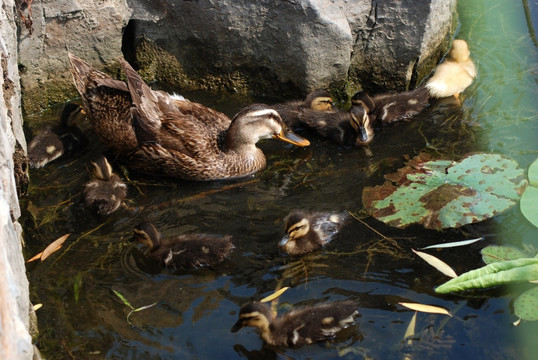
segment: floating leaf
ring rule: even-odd
[[[122,300],[124,304],[133,310],[135,309],[129,302],[122,294],[115,290],[112,290],[116,296],[117,296]]]
[[[131,324],[130,319],[130,317],[133,313],[141,311],[152,307],[158,303],[156,301],[155,303],[148,305],[144,306],[134,309],[131,310],[127,316],[126,319],[129,324]]]
[[[538,277],[538,258],[521,258],[521,259],[497,262],[485,266],[481,268],[469,271],[443,284],[434,290],[438,293],[447,293],[456,291],[460,291],[479,288],[487,288],[511,282],[536,280]]]
[[[33,305],[33,311],[36,311],[40,309],[43,305],[44,304],[38,303],[40,304]]]
[[[502,261],[510,260],[514,260],[522,258],[529,257],[524,252],[516,248],[508,246],[501,246],[491,245],[486,247],[481,250],[482,256],[484,263],[489,264]]]
[[[529,290],[528,290],[522,294],[515,300],[514,305],[514,311],[515,315],[521,319],[530,321],[534,321],[538,320],[538,287],[535,287]]]
[[[282,288],[270,295],[259,301],[262,302],[268,302],[273,300],[277,298],[282,295],[285,291],[289,289],[289,287],[284,287]]]
[[[392,226],[402,228],[414,223],[421,223],[425,228],[438,229],[457,227],[486,219],[506,210],[516,203],[527,182],[524,178],[524,172],[515,161],[496,154],[477,154],[468,156],[459,162],[443,160],[425,161],[424,156],[418,156],[407,162],[405,167],[392,174],[387,175],[385,184],[374,187],[366,187],[363,192],[363,203],[367,211],[376,218]]]
[[[528,221],[538,228],[538,188],[532,186],[528,186],[522,196],[520,203],[520,208],[522,213]]]
[[[428,313],[440,314],[452,316],[446,309],[439,307],[435,306],[416,303],[399,302],[398,304],[402,305],[403,306],[412,310]]]
[[[429,264],[444,274],[448,276],[453,278],[457,277],[457,275],[453,269],[447,264],[441,260],[436,257],[426,253],[412,249],[413,252],[419,256]]]
[[[66,234],[54,241],[45,248],[45,250],[37,254],[27,261],[27,262],[31,262],[40,259],[43,261],[49,256],[53,253],[61,248],[63,244],[69,236],[71,234]]]
[[[408,326],[404,335],[404,340],[409,338],[415,335],[416,320],[417,316],[417,313],[416,310]],[[412,342],[412,339],[410,339],[406,342],[409,344],[413,343]]]
[[[473,239],[454,242],[438,244],[431,245],[420,249],[421,250],[429,249],[434,248],[450,248],[454,247],[465,246],[474,243],[478,241],[482,241],[485,237],[481,237],[479,238]]]
[[[529,166],[528,173],[528,178],[531,186],[538,188],[538,158]]]

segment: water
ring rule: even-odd
[[[297,259],[281,255],[276,246],[282,235],[282,219],[291,209],[348,210],[361,217],[363,187],[382,184],[384,175],[402,166],[405,154],[412,157],[422,150],[456,159],[476,149],[509,155],[526,167],[537,157],[536,86],[536,49],[528,29],[521,3],[505,0],[492,7],[488,0],[459,2],[460,24],[457,36],[468,41],[480,72],[477,81],[467,90],[461,108],[449,100],[437,103],[412,122],[385,128],[370,147],[371,155],[360,149],[346,149],[312,136],[310,148],[293,148],[271,140],[259,144],[269,159],[267,169],[255,177],[235,182],[198,183],[157,179],[130,173],[113,162],[116,171],[130,179],[127,207],[102,220],[83,207],[81,188],[89,178],[89,161],[104,151],[95,137],[91,139],[91,146],[73,158],[59,160],[42,169],[32,170],[29,196],[21,200],[28,258],[65,233],[72,233],[62,249],[43,262],[28,263],[32,302],[44,304],[38,312],[40,332],[37,344],[48,359],[241,359],[331,359],[380,358],[492,359],[527,358],[536,350],[535,339],[523,335],[537,333],[534,322],[513,326],[511,290],[503,288],[442,296],[435,294],[433,288],[448,279],[412,254],[411,249],[436,243],[468,239],[487,234],[486,241],[468,247],[435,252],[460,273],[483,265],[478,251],[488,243],[536,244],[538,232],[523,219],[517,207],[498,217],[472,226],[438,232],[415,226],[402,230],[391,228],[367,216],[353,222],[325,250]],[[266,346],[251,327],[230,334],[241,304],[267,296],[282,285],[292,287],[279,299],[281,313],[296,305],[358,297],[361,305],[358,323],[334,343],[308,346],[298,349],[273,349]],[[138,246],[130,242],[133,225],[142,220],[152,220],[164,235],[199,231],[233,235],[236,248],[229,259],[215,268],[179,273],[160,271],[146,262]],[[447,308],[455,317],[418,313],[413,343],[402,340],[414,313],[396,304],[402,301],[430,304]],[[200,94],[187,94],[192,98],[231,115],[251,100],[224,100]],[[120,293],[136,308],[156,303],[153,307],[129,315],[130,309],[112,290]],[[41,115],[39,121],[56,121],[57,109]]]

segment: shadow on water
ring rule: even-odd
[[[436,254],[460,273],[481,266],[480,250],[484,245],[503,241],[498,224],[508,224],[520,235],[512,242],[520,244],[536,234],[514,208],[496,218],[457,229],[434,231],[413,225],[403,230],[392,228],[362,213],[362,188],[383,183],[383,175],[392,172],[421,151],[455,160],[470,152],[501,147],[513,156],[516,148],[504,134],[514,134],[513,128],[503,125],[494,141],[486,133],[494,124],[483,120],[494,112],[495,94],[482,95],[486,88],[483,75],[468,91],[461,107],[449,99],[436,102],[413,121],[384,128],[368,150],[343,148],[304,132],[313,144],[306,148],[294,148],[271,140],[259,144],[268,158],[268,168],[256,176],[232,182],[198,183],[155,178],[133,173],[112,160],[114,169],[128,182],[129,192],[125,206],[107,218],[100,218],[84,207],[81,190],[89,175],[89,161],[105,151],[94,136],[89,147],[71,158],[58,160],[41,169],[32,170],[29,195],[21,201],[28,258],[65,233],[72,233],[62,249],[45,261],[27,264],[32,302],[45,305],[38,311],[40,332],[38,345],[48,359],[92,358],[167,359],[227,359],[232,358],[259,359],[410,358],[421,359],[522,358],[529,354],[513,339],[527,329],[512,326],[511,299],[505,288],[471,292],[464,295],[436,295],[433,288],[448,279],[414,256],[410,250],[433,244],[485,236],[485,240],[467,247],[440,251]],[[264,297],[283,285],[292,287],[280,298],[279,312],[297,305],[358,297],[362,306],[356,325],[347,329],[334,342],[295,349],[268,348],[251,328],[231,333],[241,303]],[[235,248],[229,259],[215,267],[186,272],[162,271],[146,260],[140,247],[130,242],[133,226],[142,219],[154,222],[164,235],[192,232],[206,232],[233,235]],[[298,258],[281,255],[276,247],[283,233],[282,219],[294,208],[317,210],[349,210],[356,218],[324,250]],[[402,340],[413,313],[397,304],[401,301],[425,303],[448,308],[454,317],[419,313],[413,343]],[[232,115],[246,102],[208,98],[196,93],[186,96]],[[155,303],[153,307],[131,314],[129,324],[126,319],[130,309],[112,291],[120,292],[136,308]],[[519,161],[527,165],[536,154],[535,142],[529,150],[517,153]],[[56,121],[57,109],[38,116],[41,124]],[[470,45],[476,60],[485,69],[481,45]],[[481,36],[463,26],[461,34]],[[536,132],[536,124],[522,123]],[[460,9],[465,20],[470,10]],[[31,127],[39,119],[27,119]]]

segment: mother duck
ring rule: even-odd
[[[151,89],[125,60],[119,59],[127,78],[127,83],[114,79],[90,66],[79,58],[69,55],[75,83],[96,133],[104,143],[115,150],[125,161],[130,168],[149,174],[155,174],[191,180],[213,180],[237,178],[250,175],[264,168],[266,163],[265,156],[255,144],[261,139],[273,137],[300,146],[308,146],[309,142],[290,131],[275,110],[264,104],[253,104],[243,109],[231,120],[225,115],[202,105],[165,92]]]

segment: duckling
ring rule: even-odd
[[[476,68],[474,63],[470,56],[470,51],[467,42],[457,38],[453,43],[446,60],[437,66],[433,76],[427,81],[426,86],[432,97],[439,98],[454,96],[458,99],[460,93],[466,89],[473,81],[477,74]]]
[[[191,180],[209,180],[232,179],[251,175],[264,168],[266,163],[264,153],[254,145],[262,138],[275,138],[300,146],[308,146],[309,142],[289,130],[276,111],[264,104],[254,104],[242,110],[231,120],[224,114],[177,96],[151,89],[125,60],[119,59],[129,84],[111,78],[107,75],[92,68],[80,59],[70,55],[72,71],[76,86],[83,99],[95,130],[105,144],[116,150],[129,167],[141,172]]]
[[[354,145],[357,134],[352,125],[351,113],[347,111],[334,110],[332,111],[315,111],[308,109],[304,109],[299,115],[299,121],[306,127],[313,130],[319,135],[332,141],[345,146]]]
[[[417,115],[425,109],[429,104],[430,97],[429,92],[423,85],[413,90],[396,93],[379,94],[374,96],[370,96],[364,92],[360,91],[354,94],[351,100],[352,104],[351,111],[351,125],[358,134],[356,145],[365,145],[371,142],[374,136],[374,128],[388,124],[411,118]]]
[[[303,111],[308,110],[313,113],[331,111],[334,109],[334,102],[328,91],[320,89],[311,92],[307,95],[304,101],[297,100],[271,105],[278,112],[282,119],[290,128],[295,129],[301,126],[302,122],[300,116]]]
[[[242,306],[239,313],[239,318],[230,331],[235,332],[246,326],[256,327],[264,341],[268,344],[274,346],[297,347],[322,341],[334,339],[336,333],[355,323],[355,318],[358,314],[358,302],[351,300],[346,300],[301,307],[288,312],[284,316],[275,318],[269,306],[259,302],[252,302]]]
[[[302,255],[319,249],[331,241],[334,235],[339,232],[348,219],[348,213],[322,212],[318,212],[310,213],[299,210],[293,210],[284,220],[286,234],[279,243],[280,248],[285,252],[291,255]]]
[[[105,216],[109,215],[118,209],[127,194],[127,187],[119,177],[118,175],[112,172],[112,167],[104,156],[96,160],[91,162],[92,167],[92,171],[94,178],[85,184],[84,188],[85,202],[100,215]]]
[[[83,147],[87,145],[87,138],[80,128],[75,124],[85,114],[80,105],[73,103],[67,103],[63,109],[60,118],[60,125],[41,132],[34,137],[28,145],[28,157],[30,166],[34,168],[39,168],[43,167],[50,162],[64,155],[68,156]]]
[[[212,266],[217,264],[224,260],[230,253],[234,247],[231,241],[231,236],[221,236],[206,234],[192,234],[176,235],[162,240],[160,235],[154,224],[147,222],[142,222],[135,226],[133,233],[133,239],[145,245],[149,250],[147,256],[157,262],[164,267],[176,270],[187,269],[195,269],[204,266]]]

